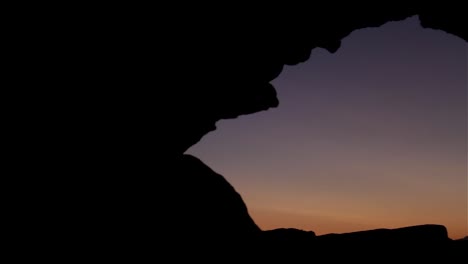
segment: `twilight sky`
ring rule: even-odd
[[[186,152],[198,157],[228,180],[242,196],[252,216],[261,229],[290,227],[314,231],[318,234],[349,232],[377,228],[392,228],[422,224],[444,224],[448,229],[450,237],[456,239],[468,235],[467,128],[468,45],[461,39],[441,31],[420,28],[418,17],[413,17],[404,21],[388,23],[381,27],[355,31],[342,41],[342,47],[333,55],[322,49],[313,49],[310,61],[294,66],[286,66],[280,76],[272,82],[277,89],[280,107],[230,120],[219,121],[215,130]]]

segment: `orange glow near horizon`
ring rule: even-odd
[[[463,227],[463,224],[448,218],[451,217],[435,217],[433,221],[428,222],[428,218],[420,217],[420,219],[409,217],[403,220],[393,219],[383,219],[380,217],[372,217],[370,213],[367,219],[365,216],[357,217],[352,216],[332,215],[322,216],[309,213],[303,213],[291,212],[252,208],[250,214],[262,230],[269,230],[279,228],[288,228],[293,227],[299,229],[313,231],[318,235],[333,233],[343,233],[384,228],[397,228],[425,224],[440,224],[447,227],[450,239],[459,239],[466,236],[466,228]],[[405,218],[403,215],[399,217]]]

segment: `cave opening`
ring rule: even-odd
[[[196,156],[227,179],[242,196],[254,220],[264,230],[283,227],[290,227],[313,231],[319,234],[349,232],[377,228],[391,228],[428,223],[446,225],[450,238],[459,238],[467,235],[467,95],[467,45],[462,39],[438,30],[424,29],[419,25],[419,18],[415,16],[399,22],[390,22],[378,28],[368,28],[355,31],[343,40],[341,47],[334,55],[323,49],[314,49],[308,61],[294,66],[286,66],[281,74],[272,83],[278,92],[279,106],[265,111],[217,122],[217,129],[204,136],[200,142],[186,152]]]

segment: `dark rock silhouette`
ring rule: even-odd
[[[394,229],[379,229],[340,234],[330,234],[319,236],[318,238],[321,242],[326,243],[330,242],[335,243],[353,243],[360,242],[369,243],[383,241],[394,244],[416,243],[420,244],[443,243],[451,241],[451,240],[448,236],[446,228],[440,225],[421,225],[419,226],[406,227]]]
[[[298,251],[308,252],[316,243],[317,237],[313,231],[308,231],[292,228],[277,228],[279,229],[267,230],[263,231],[260,238],[258,244],[257,242],[259,248],[264,248],[268,253],[277,252],[294,252]]]
[[[200,232],[195,236],[198,239],[204,235],[207,230],[217,230],[212,234],[215,241],[221,241],[223,237],[231,237],[239,239],[247,239],[260,232],[260,228],[256,225],[249,215],[245,204],[240,196],[228,182],[220,175],[216,173],[198,159],[190,155],[183,155],[178,167],[173,169],[177,172],[176,180],[187,184],[179,184],[179,189],[173,195],[179,197],[187,197],[187,200],[176,201],[173,205],[177,211],[182,209],[184,214],[188,215],[190,220],[190,225],[194,227],[190,232]],[[179,226],[184,226],[188,218],[170,219],[176,221],[181,221]]]
[[[464,8],[447,4],[416,7],[377,4],[345,10],[342,14],[336,8],[301,11],[284,9],[280,15],[268,15],[213,12],[167,12],[163,18],[152,11],[108,10],[85,16],[81,14],[44,26],[30,25],[39,29],[23,50],[31,63],[26,67],[34,67],[24,84],[39,88],[21,97],[10,139],[14,146],[7,151],[17,175],[26,175],[27,179],[18,186],[20,209],[25,216],[17,219],[25,233],[33,237],[37,244],[50,245],[56,251],[84,254],[96,252],[102,255],[119,256],[127,252],[150,255],[168,248],[181,251],[196,246],[225,247],[236,244],[236,254],[259,248],[257,252],[266,253],[270,247],[292,250],[300,245],[311,252],[320,244],[371,240],[390,241],[412,240],[451,243],[441,226],[429,226],[391,230],[378,230],[338,235],[316,236],[312,233],[290,229],[267,231],[260,230],[249,215],[242,198],[226,180],[196,158],[183,153],[215,127],[217,121],[266,110],[279,104],[274,87],[269,82],[279,75],[284,65],[294,65],[308,59],[312,49],[320,46],[334,53],[340,46],[340,40],[356,29],[379,26],[389,21],[401,20],[418,14],[424,27],[445,31],[468,41]]]

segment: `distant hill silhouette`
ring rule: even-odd
[[[422,244],[439,243],[443,243],[451,241],[447,234],[447,231],[445,227],[440,225],[422,225],[418,226],[415,226],[392,229],[379,229],[364,231],[341,234],[330,234],[319,236],[320,241],[338,243],[336,242],[349,243],[363,242],[368,243],[378,243],[384,241],[388,243],[418,243]]]
[[[8,174],[3,176],[16,182],[4,187],[11,190],[15,213],[7,214],[19,228],[14,228],[16,241],[35,245],[43,255],[66,255],[66,260],[96,254],[107,260],[120,259],[124,255],[158,258],[162,254],[170,254],[172,260],[184,256],[195,258],[187,249],[197,248],[198,255],[214,255],[220,248],[231,249],[227,256],[241,256],[248,252],[273,260],[277,256],[305,256],[312,260],[326,254],[319,245],[328,246],[336,257],[339,253],[334,246],[344,243],[351,247],[368,242],[383,244],[405,241],[428,242],[438,247],[453,244],[442,226],[423,226],[391,230],[382,229],[348,234],[316,236],[311,232],[292,229],[260,230],[250,216],[247,207],[238,193],[224,178],[195,157],[183,153],[215,127],[217,121],[266,110],[279,105],[275,89],[269,82],[280,74],[284,65],[295,65],[308,59],[312,49],[320,47],[334,53],[339,48],[342,39],[357,29],[380,26],[385,23],[419,15],[423,27],[441,30],[468,41],[467,16],[460,4],[444,2],[414,6],[404,4],[380,3],[342,8],[335,3],[329,7],[300,8],[282,5],[279,12],[257,12],[245,7],[241,13],[232,10],[212,12],[211,6],[204,11],[180,6],[173,9],[120,6],[116,3],[103,7],[93,6],[60,10],[50,15],[38,12],[39,18],[25,23],[17,33],[25,38],[18,43],[15,62],[9,68],[20,69],[12,90],[18,97],[5,97],[13,106],[8,109],[5,140],[8,144],[4,149]]]

